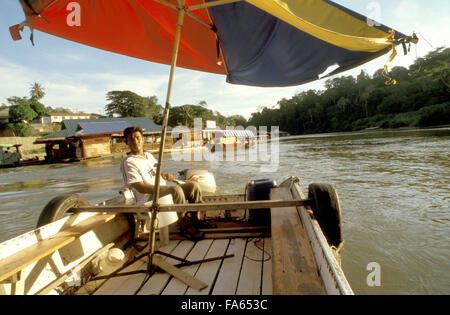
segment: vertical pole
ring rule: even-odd
[[[150,273],[152,266],[152,262],[154,254],[155,237],[156,229],[156,218],[159,208],[158,202],[160,190],[160,180],[162,171],[163,159],[163,154],[165,143],[168,120],[170,108],[170,100],[172,89],[173,78],[177,60],[182,26],[183,26],[185,10],[184,6],[185,4],[185,0],[178,0],[178,20],[176,28],[176,32],[173,51],[169,80],[166,99],[161,137],[158,161],[153,196],[153,201],[151,209],[151,215],[149,237],[149,255],[148,270]]]

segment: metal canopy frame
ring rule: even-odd
[[[157,168],[155,178],[153,197],[153,202],[150,208],[150,227],[148,244],[149,248],[148,257],[147,276],[143,283],[147,281],[152,274],[155,268],[154,259],[155,252],[156,226],[156,218],[160,208],[158,201],[160,193],[160,180],[162,172],[163,160],[163,152],[165,144],[169,113],[170,111],[170,100],[172,91],[174,74],[177,61],[182,28],[184,21],[186,15],[214,30],[214,26],[207,23],[200,19],[190,12],[190,11],[237,2],[243,0],[219,0],[212,2],[185,7],[186,0],[177,0],[178,4],[177,6],[164,0],[153,0],[159,3],[166,5],[171,8],[178,11],[178,18],[172,56],[166,99],[163,120],[163,128],[161,132],[161,137]]]

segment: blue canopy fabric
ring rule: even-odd
[[[263,86],[267,87],[299,85],[319,79],[319,75],[326,71],[330,66],[339,65],[338,69],[333,72],[334,74],[347,69],[353,65],[358,65],[379,56],[380,52],[367,52],[353,51],[333,45],[315,37],[245,2],[239,2],[232,5],[224,6],[218,6],[210,8],[211,14],[217,29],[218,36],[221,43],[227,69],[227,82],[237,84]],[[382,53],[388,52],[390,48],[386,48]],[[356,15],[359,19],[362,16]],[[396,33],[400,36],[404,34]]]

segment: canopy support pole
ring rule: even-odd
[[[156,218],[159,208],[158,199],[159,201],[160,185],[160,180],[162,172],[163,158],[164,147],[165,145],[166,133],[170,108],[170,100],[172,89],[174,73],[177,61],[182,26],[184,22],[185,8],[185,0],[178,0],[178,20],[177,24],[170,72],[169,80],[166,99],[163,122],[163,127],[161,133],[161,137],[158,161],[153,194],[153,202],[151,208],[150,228],[149,235],[149,248],[150,246],[148,257],[149,258],[148,267],[149,274],[151,274],[155,249]]]

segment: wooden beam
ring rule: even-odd
[[[308,198],[303,200],[271,200],[236,202],[205,203],[187,204],[169,204],[159,205],[159,212],[163,212],[204,211],[227,210],[261,209],[266,208],[279,208],[301,206],[309,205],[310,201]],[[120,205],[114,206],[81,206],[76,208],[72,208],[70,212],[94,212],[117,213],[145,213],[150,211],[150,206],[134,205]]]
[[[209,285],[195,278],[189,274],[178,268],[163,260],[156,256],[154,256],[153,259],[153,264],[159,267],[176,278],[195,290],[200,291],[208,286]]]
[[[190,11],[194,10],[206,8],[214,6],[223,5],[241,1],[243,0],[217,0],[217,1],[195,5],[192,5],[186,8]]]
[[[24,278],[22,270],[20,270],[20,271],[12,276],[11,295],[24,295],[25,293],[25,278]]]
[[[105,246],[101,248],[96,251],[83,261],[79,264],[77,265],[73,268],[67,271],[62,275],[58,277],[58,278],[36,293],[36,295],[46,295],[52,290],[56,288],[66,281],[69,276],[75,271],[78,270],[80,271],[89,263],[95,258],[105,252],[112,248],[115,244],[114,243],[110,243]]]

